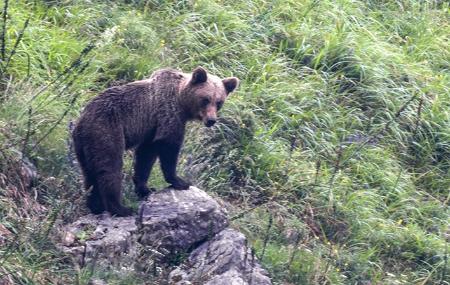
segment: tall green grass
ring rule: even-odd
[[[30,241],[0,249],[0,269],[20,284],[44,284],[55,281],[83,284],[97,273],[78,270],[49,244],[36,236],[42,235],[40,223],[51,225],[55,216],[67,221],[82,213],[83,195],[76,170],[68,156],[68,123],[77,117],[83,105],[104,88],[145,77],[158,68],[169,66],[189,71],[200,64],[218,76],[238,76],[242,83],[239,90],[228,99],[217,127],[206,129],[197,124],[190,125],[180,169],[198,185],[230,201],[233,206],[233,225],[246,233],[263,265],[269,270],[275,284],[448,284],[450,279],[448,256],[450,139],[449,6],[445,1],[347,1],[310,0],[294,1],[76,1],[10,1],[5,36],[5,54],[12,57],[7,67],[2,60],[0,123],[0,141],[3,159],[16,159],[7,149],[18,149],[35,162],[41,175],[39,184],[21,198],[43,208],[39,214],[31,207],[18,210],[22,204],[10,194],[15,187],[10,168],[3,162],[0,207],[0,222],[16,235]],[[114,285],[134,277],[98,273]],[[124,182],[127,190],[131,188],[129,158]],[[152,179],[159,186],[166,185],[156,170]],[[127,201],[135,204],[135,196],[127,194]]]

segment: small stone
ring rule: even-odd
[[[37,168],[36,167],[28,158],[24,156],[22,152],[18,150],[13,148],[14,149],[10,149],[13,154],[14,152],[14,160],[18,162],[19,164],[18,173],[21,180],[21,183],[24,188],[27,189],[31,188],[35,182],[38,178]]]
[[[285,238],[289,245],[294,245],[299,242],[300,237],[300,233],[297,229],[291,228],[287,228],[283,233],[285,237]]]
[[[62,240],[62,244],[65,246],[70,246],[75,242],[76,236],[72,232],[68,231],[66,231],[63,236]]]
[[[89,285],[106,285],[108,284],[104,281],[100,279],[91,279],[88,284]]]

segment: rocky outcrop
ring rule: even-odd
[[[247,244],[247,240],[243,234],[231,228],[227,228],[219,233],[211,239],[192,251],[186,263],[171,272],[169,276],[170,284],[178,285],[191,284],[220,285],[218,284],[251,284],[266,285],[271,284],[270,280],[267,276],[267,272],[259,265],[251,249]]]
[[[256,259],[243,234],[228,227],[229,222],[224,207],[203,191],[191,186],[189,190],[177,190],[167,189],[153,194],[140,206],[137,217],[115,218],[108,214],[98,215],[88,215],[80,218],[75,222],[64,227],[61,235],[60,248],[75,259],[80,265],[84,265],[93,260],[98,264],[118,264],[139,269],[143,264],[137,264],[137,260],[154,259],[158,266],[165,267],[168,274],[168,283],[175,285],[200,284],[216,285],[249,284],[262,285],[271,284],[266,271],[262,269]],[[177,260],[179,264],[176,268],[171,268],[173,260]]]
[[[141,204],[139,217],[140,233],[139,242],[144,245],[153,247],[167,253],[176,254],[188,251],[200,243],[210,238],[228,226],[227,212],[216,201],[203,191],[192,186],[189,190],[180,190],[167,189],[151,195],[146,202]]]

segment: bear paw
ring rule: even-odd
[[[131,216],[133,213],[132,209],[127,207],[122,206],[111,209],[108,211],[112,214],[111,215],[118,217],[122,217]]]
[[[177,177],[175,181],[169,186],[177,190],[187,190],[192,184],[178,177]]]
[[[153,192],[157,191],[153,188],[149,188],[146,186],[138,186],[140,187],[136,187],[135,190],[136,193],[140,200],[145,198]]]

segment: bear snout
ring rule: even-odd
[[[216,119],[212,118],[208,118],[205,122],[206,123],[204,123],[206,127],[210,127],[214,125],[216,123]]]

